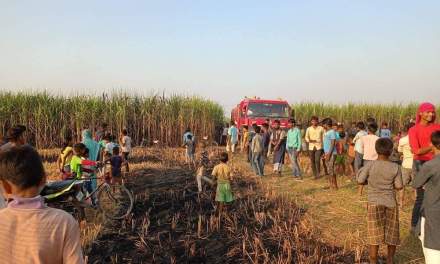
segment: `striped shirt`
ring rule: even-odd
[[[82,252],[79,227],[77,221],[69,214],[61,210],[47,207],[44,204],[41,197],[37,197],[24,199],[20,198],[9,203],[8,207],[0,211],[0,263],[40,264],[81,264],[85,263]]]

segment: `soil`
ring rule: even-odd
[[[295,206],[290,200],[262,191],[257,178],[238,176],[232,186],[236,200],[227,209],[227,213],[219,216],[217,206],[214,201],[215,188],[206,184],[203,194],[198,194],[194,174],[182,166],[177,165],[171,168],[157,169],[147,168],[134,172],[127,185],[134,192],[135,202],[133,216],[123,222],[113,221],[106,222],[98,237],[85,251],[89,263],[354,263],[354,253],[323,243],[313,231],[303,227],[301,220],[304,210]]]

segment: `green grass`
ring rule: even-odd
[[[205,135],[213,137],[219,126],[223,125],[224,117],[223,108],[215,102],[203,98],[174,95],[165,97],[156,95],[146,96],[140,96],[125,94],[104,95],[100,97],[94,96],[77,96],[69,97],[55,96],[45,93],[22,93],[0,92],[0,138],[10,126],[21,124],[28,126],[28,139],[38,148],[46,148],[59,147],[62,143],[65,135],[69,129],[73,131],[76,140],[80,140],[81,130],[85,127],[95,130],[104,122],[108,123],[110,132],[118,137],[123,129],[127,128],[135,144],[139,144],[145,139],[151,142],[154,138],[169,146],[176,146],[181,144],[181,136],[187,127],[191,128],[197,135]]]

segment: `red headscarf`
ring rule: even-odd
[[[436,115],[435,106],[432,104],[427,102],[423,102],[419,107],[417,111],[416,120],[416,124],[419,124],[421,120],[420,113],[427,112],[434,112],[432,123],[435,122]]]

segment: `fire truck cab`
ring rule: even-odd
[[[268,121],[270,125],[274,120],[279,120],[282,128],[286,128],[288,121],[292,116],[291,109],[287,101],[283,100],[265,100],[258,98],[245,98],[232,110],[231,115],[231,120],[235,122],[241,132],[243,125],[248,125],[250,128],[254,123],[259,126]]]

